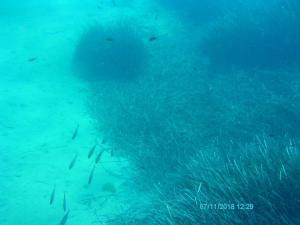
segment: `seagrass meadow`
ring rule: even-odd
[[[298,0],[185,0],[72,0],[37,1],[2,0],[0,6],[0,225],[220,225],[300,225],[300,4]]]

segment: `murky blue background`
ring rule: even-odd
[[[299,151],[300,129],[300,3],[296,0],[243,1],[239,0],[135,0],[37,1],[2,0],[0,6],[0,225],[74,224],[78,225],[109,224],[151,225],[234,224],[299,225],[300,180]]]

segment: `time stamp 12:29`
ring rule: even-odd
[[[253,210],[254,208],[254,204],[250,203],[244,203],[246,204],[240,203],[200,203],[200,209],[203,210]]]

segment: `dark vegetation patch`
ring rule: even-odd
[[[225,164],[222,158],[219,147],[213,145],[206,149],[202,148],[197,154],[184,164],[178,164],[175,172],[167,177],[167,183],[156,183],[155,189],[148,194],[153,201],[146,208],[133,206],[130,210],[112,221],[112,224],[124,224],[124,220],[129,224],[145,224],[149,225],[162,224],[210,224],[214,225],[223,224],[239,225],[268,224],[280,225],[285,224],[299,224],[299,208],[298,202],[300,198],[299,190],[299,178],[300,168],[297,162],[300,158],[298,150],[294,142],[282,139],[278,142],[271,139],[262,137],[257,139],[254,143],[236,149],[240,152],[240,157],[232,157]]]
[[[199,48],[198,46],[199,57],[207,57],[212,68],[225,71],[237,69],[247,70],[252,69],[273,69],[293,67],[300,65],[300,29],[300,3],[296,0],[273,0],[266,2],[256,0],[250,1],[221,0],[213,1],[201,0],[197,1],[193,0],[184,1],[158,0],[166,9],[175,11],[186,26],[190,37],[188,41],[192,44],[201,43]]]
[[[230,1],[218,0],[211,1],[209,0],[195,1],[197,0],[188,0],[184,1],[180,0],[156,0],[164,7],[169,10],[174,11],[180,16],[180,18],[189,23],[196,25],[200,25],[209,22],[210,20],[214,20],[217,17],[222,17],[224,14],[223,10],[225,5],[225,3],[230,4]]]
[[[300,16],[295,8],[280,5],[276,5],[272,8],[255,8],[251,10],[241,9],[241,11],[234,13],[212,24],[203,41],[200,50],[202,52],[209,57],[210,61],[212,67],[224,70],[233,69],[241,69],[245,70],[254,69],[270,69],[287,68],[300,65],[300,30],[297,28],[300,27]]]
[[[278,139],[288,136],[296,139],[300,137],[299,126],[300,103],[298,95],[300,84],[299,76],[294,76],[279,72],[270,74],[262,72],[250,73],[213,73],[206,71],[196,71],[186,59],[185,63],[171,57],[163,62],[163,68],[153,60],[153,65],[144,76],[134,82],[122,84],[118,83],[109,85],[94,84],[95,96],[92,105],[93,111],[99,123],[100,132],[105,134],[114,146],[116,153],[130,158],[136,167],[141,179],[138,183],[151,187],[156,182],[162,182],[168,174],[177,172],[173,169],[180,164],[184,164],[192,157],[200,151],[202,147],[217,141],[224,161],[227,162],[228,158],[237,154],[236,148],[239,144],[251,143],[256,136],[263,135]],[[181,52],[174,52],[173,57],[180,56]],[[192,56],[186,56],[185,59]],[[162,70],[167,72],[161,73]]]
[[[291,69],[299,59],[297,53],[292,53],[292,47],[297,48],[296,41],[286,42],[282,40],[299,34],[297,30],[286,21],[293,21],[297,24],[299,20],[293,20],[281,11],[278,15],[282,15],[277,25],[267,26],[273,22],[274,18],[262,16],[268,20],[261,21],[259,16],[252,17],[252,12],[245,10],[240,18],[230,15],[221,23],[219,19],[206,25],[211,28],[203,41],[196,36],[194,42],[202,41],[209,46],[202,46],[199,52],[205,52],[211,61],[209,69],[198,63],[199,55],[195,54],[195,48],[181,51],[176,48],[168,47],[153,50],[149,65],[138,78],[131,82],[98,83],[91,85],[95,93],[91,103],[91,108],[98,122],[100,133],[105,135],[113,147],[115,155],[120,155],[129,159],[135,168],[134,187],[141,193],[132,202],[132,208],[111,222],[115,224],[214,224],[299,224],[298,207],[296,202],[300,201],[299,190],[299,162],[300,114],[300,74]],[[205,210],[200,208],[200,203],[254,203],[254,210]],[[168,42],[185,43],[177,37]],[[253,50],[245,56],[246,50]],[[263,47],[263,51],[253,45]],[[277,51],[286,55],[275,54]],[[266,49],[267,42],[271,47]]]
[[[132,80],[141,74],[146,60],[146,53],[142,41],[132,29],[123,26],[111,29],[106,29],[100,26],[94,26],[83,34],[76,48],[74,56],[74,65],[81,77],[89,81],[110,80],[119,80],[117,81]]]
[[[128,158],[134,167],[135,177],[131,181],[136,189],[141,192],[138,199],[133,200],[131,209],[112,223],[143,224],[200,224],[207,220],[211,224],[251,224],[268,224],[267,221],[273,221],[269,224],[282,224],[285,220],[292,224],[297,221],[297,207],[294,200],[300,198],[296,190],[299,184],[298,175],[300,171],[297,161],[299,160],[299,118],[300,100],[298,95],[300,86],[300,77],[278,71],[277,73],[258,72],[212,73],[208,71],[195,69],[191,55],[186,55],[183,62],[178,56],[184,53],[173,50],[171,56],[160,63],[156,63],[162,56],[155,55],[146,73],[133,82],[127,83],[95,84],[95,97],[92,103],[92,108],[99,124],[99,131],[106,136],[113,147],[115,154]],[[212,203],[210,202],[254,203],[255,211],[205,210],[200,209],[200,203]],[[283,206],[287,210],[280,210]]]

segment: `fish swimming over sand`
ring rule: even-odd
[[[98,162],[99,162],[104,151],[103,150],[99,152],[95,160],[96,165]]]
[[[104,40],[112,42],[114,39],[110,37],[108,37]]]
[[[88,154],[88,159],[91,158],[91,157],[93,154],[96,148],[97,144],[95,144],[90,150]]]
[[[88,181],[88,185],[90,185],[92,182],[94,174],[94,170],[95,170],[96,165],[95,163],[90,173]]]
[[[56,186],[54,186],[52,192],[50,196],[50,202],[49,200],[50,205],[52,205],[54,201],[55,197],[56,190]]]
[[[28,62],[33,62],[37,60],[37,57],[32,57],[28,59]]]
[[[77,136],[78,135],[79,125],[77,125],[76,129],[74,131],[72,136],[72,140],[74,140]]]
[[[70,163],[68,168],[69,168],[70,171],[74,166],[76,162],[78,155],[78,153],[76,153],[76,154]]]
[[[62,218],[59,224],[60,225],[65,225],[67,222],[70,210],[68,210]]]
[[[66,197],[66,193],[64,192],[63,204],[63,208],[64,212],[65,212],[67,208]]]
[[[158,39],[158,37],[154,36],[150,37],[149,40],[150,42],[154,41]]]

